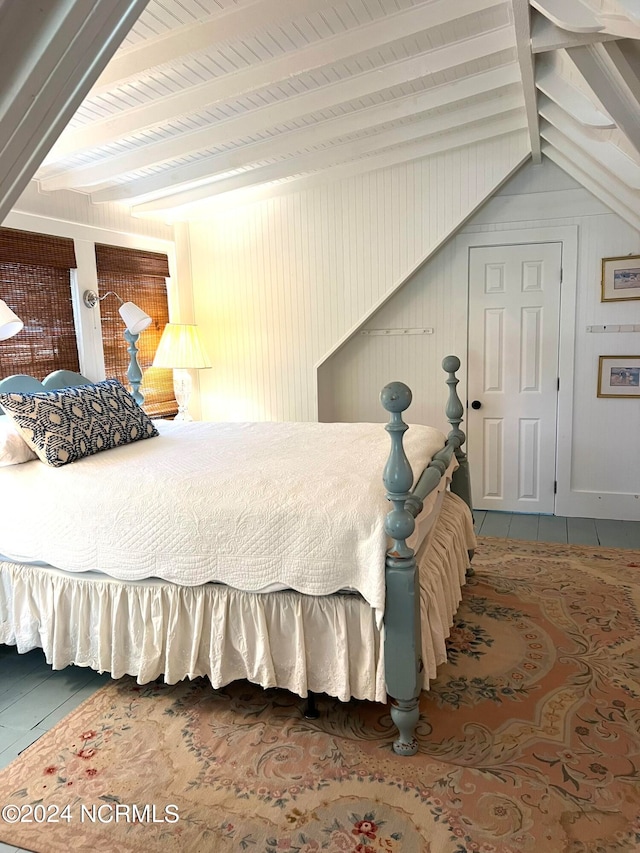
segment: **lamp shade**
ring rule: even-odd
[[[189,324],[178,324],[168,323],[165,327],[154,358],[153,367],[181,369],[197,369],[210,368],[211,364],[202,346],[197,326]]]
[[[3,300],[0,300],[0,340],[5,340],[20,332],[24,326],[23,322],[9,307]]]
[[[138,334],[145,330],[152,322],[152,318],[143,311],[138,306],[131,302],[124,302],[118,310],[127,328],[131,334]]]

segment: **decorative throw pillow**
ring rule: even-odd
[[[1,415],[0,420],[0,467],[9,466],[19,464],[37,459],[37,455],[29,446],[11,420],[7,417]]]
[[[59,467],[95,453],[139,440],[157,436],[158,432],[149,418],[118,380],[107,380],[102,382],[45,392],[0,394],[0,405],[17,426],[25,440],[43,462],[54,467]]]

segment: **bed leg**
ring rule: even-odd
[[[475,552],[474,553],[474,549],[468,550],[469,564],[468,568],[467,568],[465,573],[467,577],[472,577],[475,575],[475,571],[471,563]]]
[[[404,756],[410,756],[416,754],[418,750],[418,746],[415,736],[415,732],[419,719],[419,711],[418,698],[406,701],[391,700],[390,714],[395,725],[399,733],[399,737],[393,742],[393,749],[396,754]]]
[[[307,700],[303,710],[303,714],[306,719],[319,719],[319,712],[316,705],[315,700],[315,695],[312,691],[308,691]]]

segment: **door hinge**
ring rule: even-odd
[[[559,392],[560,388],[560,377],[558,377],[557,380],[557,389]]]
[[[557,494],[557,480],[554,480],[554,494]]]
[[[560,273],[560,282],[562,285],[563,281],[563,269],[561,266]]]

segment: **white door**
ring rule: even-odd
[[[471,248],[469,266],[468,408],[467,413],[468,448],[475,508],[532,513],[554,513],[559,324],[562,243],[535,243]]]

